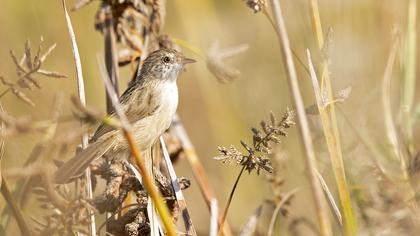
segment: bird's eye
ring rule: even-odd
[[[167,56],[166,55],[163,59],[163,60],[165,63],[169,63],[171,60],[171,58]]]

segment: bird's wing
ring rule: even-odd
[[[114,147],[116,141],[115,137],[117,134],[114,127],[108,125],[103,123],[99,126],[91,140],[89,146],[74,157],[61,166],[55,174],[55,181],[58,183],[64,183],[82,174],[92,161],[104,155],[109,149]],[[153,88],[145,84],[138,84],[138,86],[132,86],[127,89],[120,98],[120,102],[127,117],[130,123],[132,123],[145,118],[154,114],[159,107],[159,94],[156,93]],[[114,112],[110,115],[116,117]]]
[[[137,83],[139,84],[134,84],[126,89],[126,91],[122,94],[120,98],[120,102],[126,115],[129,122],[133,123],[146,117],[153,115],[160,106],[158,98],[159,94],[157,94],[153,88],[146,83]],[[102,123],[97,129],[92,138],[91,137],[91,142],[96,141],[100,137],[107,133],[116,129],[115,127]],[[110,114],[111,117],[115,117],[115,111]]]

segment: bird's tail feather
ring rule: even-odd
[[[154,183],[155,182],[154,169],[154,159],[157,159],[159,155],[160,148],[159,146],[159,142],[155,142],[155,143],[151,148],[146,151],[144,155],[145,165],[149,175],[152,179]],[[160,226],[158,215],[156,211],[155,204],[154,204],[149,195],[148,200],[147,210],[150,224],[151,234],[149,235],[154,236],[159,235],[159,224]]]
[[[103,140],[99,140],[93,143],[89,144],[88,147],[77,154],[71,159],[58,168],[54,175],[54,182],[59,184],[63,184],[69,182],[75,178],[81,176],[83,173],[93,161],[105,154],[110,148],[112,146],[113,138],[108,138]]]

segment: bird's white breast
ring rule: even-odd
[[[156,93],[160,96],[156,99],[159,99],[158,103],[159,105],[158,109],[151,115],[140,120],[133,124],[133,128],[135,139],[139,146],[141,150],[149,149],[153,143],[162,135],[165,130],[169,128],[173,117],[177,109],[178,103],[178,89],[175,81],[166,81],[154,87],[157,89]]]
[[[177,86],[176,81],[166,81],[160,85],[162,91],[161,95],[162,107],[167,107],[168,114],[170,119],[172,119],[172,117],[175,113],[177,109],[178,103],[178,90]]]

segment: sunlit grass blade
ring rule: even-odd
[[[308,172],[308,178],[311,185],[315,205],[317,213],[317,218],[319,225],[321,235],[332,235],[330,219],[329,220],[328,208],[322,192],[322,188],[316,174],[317,170],[317,165],[310,131],[300,90],[298,83],[297,75],[293,60],[293,58],[289,40],[279,1],[275,0],[271,0],[270,2],[273,12],[273,19],[281,48],[281,52],[283,56],[284,65],[286,69],[288,81],[295,107],[296,107],[297,116],[300,129],[301,137],[306,154],[305,159]]]
[[[335,110],[335,104],[331,103],[325,107],[320,102],[322,101],[317,101],[326,140],[331,162],[338,191],[343,214],[344,216],[344,231],[346,235],[356,235],[358,231],[357,219],[353,209],[346,177],[340,138]],[[325,46],[323,35],[322,25],[320,19],[317,0],[309,0],[311,8],[312,22],[317,39],[318,49],[321,53]],[[321,85],[318,91],[314,87],[315,93],[319,93],[322,95],[326,91],[328,101],[334,101],[334,95],[331,84],[328,60],[324,59],[321,64]],[[314,78],[312,78],[313,84],[315,84]],[[312,74],[316,76],[315,72],[310,74]],[[318,95],[317,100],[320,98]]]
[[[408,146],[410,153],[414,152],[413,151],[413,144],[412,135],[413,129],[411,119],[411,113],[414,101],[416,88],[416,56],[417,52],[416,31],[417,9],[417,0],[409,0],[408,8],[407,21],[407,32],[406,32],[402,67],[403,69],[403,75],[402,106],[402,110],[404,117],[404,125],[406,138],[406,142]]]

